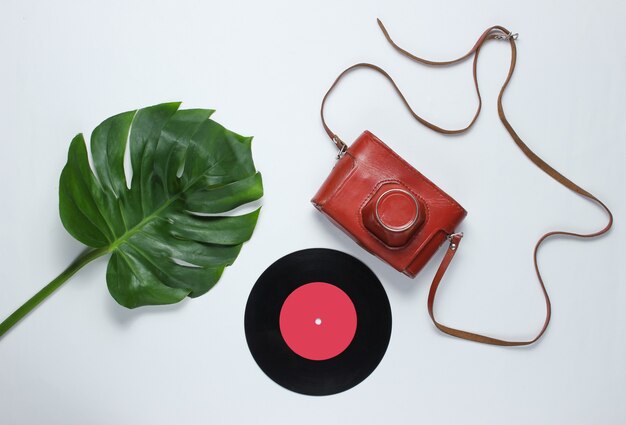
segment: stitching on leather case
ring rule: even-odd
[[[434,232],[433,232],[427,237],[419,248],[419,252],[432,242],[435,237],[440,233],[447,235],[447,233],[444,229],[440,229]],[[417,258],[417,256],[414,256],[404,267],[402,271],[403,274]],[[442,242],[438,245],[440,246],[445,242],[445,237]]]
[[[319,204],[320,210],[324,211],[324,206],[333,199],[351,177],[353,175],[356,168],[356,159],[350,152],[346,152],[344,157],[349,157],[351,160],[350,165],[350,169],[340,183],[335,188],[327,197],[326,202]]]

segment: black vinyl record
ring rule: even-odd
[[[350,389],[361,382],[372,373],[384,356],[391,336],[391,310],[387,296],[378,278],[365,264],[350,255],[330,249],[307,249],[292,253],[278,260],[265,270],[254,285],[248,300],[245,313],[245,332],[248,345],[254,359],[267,376],[280,385],[295,392],[310,395],[330,395]]]

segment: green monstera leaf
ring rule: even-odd
[[[214,111],[201,109],[179,110],[179,103],[168,103],[120,114],[107,119],[92,132],[90,143],[93,171],[89,163],[86,143],[81,133],[73,139],[60,180],[60,212],[62,223],[71,235],[90,248],[65,271],[0,325],[0,336],[83,266],[97,257],[111,253],[106,276],[109,292],[118,303],[129,308],[147,305],[176,303],[186,297],[196,297],[205,293],[217,283],[225,267],[232,264],[239,253],[243,243],[251,237],[257,221],[259,210],[240,215],[220,214],[261,198],[263,192],[261,176],[255,169],[251,152],[251,138],[235,134],[209,118]],[[128,149],[132,168],[132,179],[126,179],[125,158]]]

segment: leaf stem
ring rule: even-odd
[[[78,271],[84,266],[95,259],[108,253],[110,251],[106,248],[100,248],[98,249],[89,249],[82,254],[72,263],[57,277],[44,287],[27,301],[0,324],[0,338],[19,321],[49,296]]]

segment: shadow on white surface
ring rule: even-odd
[[[105,305],[108,313],[111,316],[115,323],[122,327],[126,327],[130,325],[141,317],[157,315],[174,314],[178,311],[183,309],[189,300],[187,298],[175,304],[155,306],[144,306],[133,309],[129,309],[118,304],[115,301],[111,296],[106,301]]]

